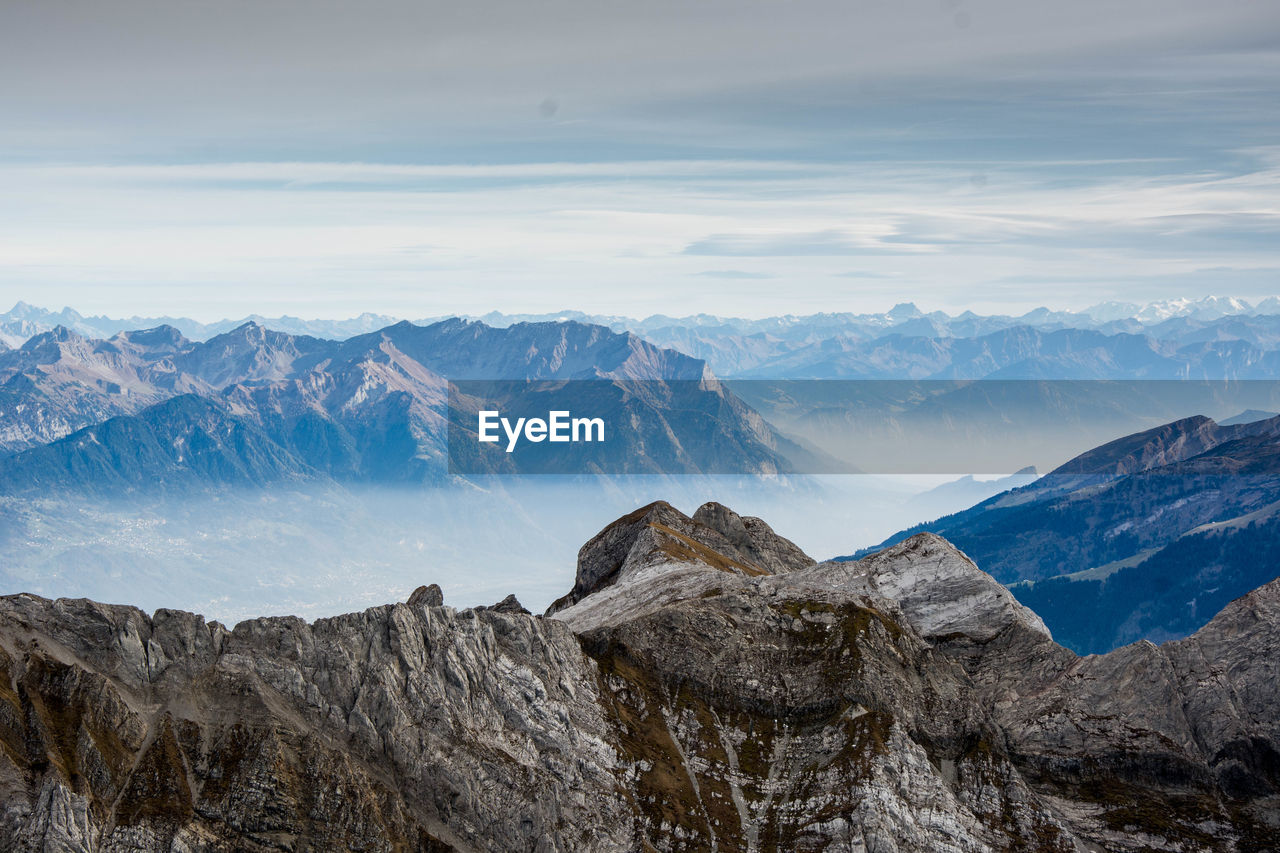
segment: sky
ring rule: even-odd
[[[883,310],[908,299],[927,309],[1000,311],[1226,294],[1252,299],[1280,294],[1280,4],[1269,0],[1074,0],[1068,3],[1031,0],[647,0],[470,0],[466,2],[0,0],[0,300],[114,315],[185,315],[206,321],[249,314],[344,317],[368,311],[406,317],[571,310],[637,316],[704,312],[740,316]]]

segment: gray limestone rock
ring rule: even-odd
[[[664,501],[657,501],[613,522],[584,545],[578,555],[576,580],[573,589],[549,608],[548,615],[569,606],[650,566],[677,563],[690,563],[735,575],[761,575],[793,570],[813,565],[814,561],[792,542],[778,535],[760,519],[741,517],[721,504],[710,502],[700,507],[692,519]]]
[[[407,603],[412,607],[441,607],[444,602],[442,589],[436,584],[431,584],[417,587],[410,596]]]
[[[567,851],[1274,851],[1280,808],[1280,580],[1234,602],[1197,635],[1159,647],[1143,643],[1084,659],[1056,645],[1038,620],[945,539],[923,534],[856,563],[815,564],[762,523],[710,503],[690,518],[659,502],[618,521],[582,548],[575,596],[549,618],[530,616],[512,596],[492,607],[455,611],[434,585],[417,588],[409,601],[327,619],[261,618],[228,629],[192,614],[18,595],[0,598],[0,849],[111,851],[296,850]]]

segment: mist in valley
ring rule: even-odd
[[[605,525],[640,506],[661,498],[690,514],[706,500],[719,500],[742,514],[759,516],[818,560],[850,553],[909,525],[965,507],[1009,485],[977,480],[931,491],[955,477],[834,475],[781,478],[711,476],[579,478],[492,476],[441,488],[343,488],[331,484],[220,491],[183,498],[94,499],[87,497],[0,500],[0,591],[133,604],[148,612],[164,607],[194,611],[228,624],[263,615],[293,614],[310,620],[405,599],[419,584],[438,583],[451,606],[490,605],[513,592],[527,608],[538,613],[572,586],[578,549]]]

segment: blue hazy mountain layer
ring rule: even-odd
[[[191,342],[171,327],[123,333],[104,341],[85,338],[63,327],[31,337],[21,348],[0,354],[0,407],[7,409],[0,442],[12,455],[0,460],[0,490],[11,493],[51,488],[113,491],[209,484],[241,486],[315,477],[372,482],[441,482],[445,477],[447,379],[579,380],[572,388],[642,381],[667,390],[628,409],[628,429],[647,448],[644,454],[618,446],[607,467],[617,473],[652,471],[652,460],[663,460],[663,473],[689,473],[721,467],[741,473],[776,473],[787,467],[775,449],[786,443],[723,386],[702,380],[711,376],[702,361],[656,347],[631,334],[578,323],[520,324],[500,329],[473,322],[450,320],[423,327],[404,322],[341,342],[291,335],[248,324],[204,342]]]
[[[1043,307],[1017,316],[923,312],[908,302],[876,315],[842,312],[749,319],[703,315],[677,317],[657,314],[641,319],[570,311],[520,315],[494,312],[475,318],[496,329],[524,323],[574,322],[637,334],[654,344],[702,359],[720,377],[795,378],[936,378],[1001,376],[1011,378],[1269,378],[1276,375],[1273,353],[1280,349],[1280,299],[1270,298],[1255,304],[1227,297],[1209,297],[1199,300],[1174,300],[1146,305],[1108,303],[1080,311],[1052,311]],[[0,342],[16,348],[32,336],[60,326],[85,337],[106,339],[124,331],[168,325],[192,340],[207,340],[251,323],[292,335],[341,340],[368,334],[396,323],[392,316],[367,313],[346,320],[305,320],[295,317],[250,317],[206,323],[175,317],[86,317],[69,308],[54,312],[21,303],[0,316]],[[428,326],[443,318],[418,321]]]

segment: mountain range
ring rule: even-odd
[[[907,302],[880,314],[829,313],[750,319],[697,315],[682,317],[655,315],[642,319],[568,311],[536,315],[491,313],[469,318],[497,328],[525,323],[578,322],[636,334],[661,347],[673,349],[703,360],[721,377],[808,378],[842,377],[915,379],[988,376],[1078,378],[1180,378],[1204,376],[1226,378],[1264,375],[1275,363],[1259,364],[1280,347],[1280,298],[1271,297],[1254,304],[1239,299],[1213,296],[1198,300],[1178,299],[1144,305],[1112,302],[1081,311],[1052,311],[1043,307],[1017,316],[924,312]],[[287,334],[341,340],[366,334],[396,323],[398,318],[368,313],[346,320],[304,320],[294,317],[251,317],[207,323],[175,317],[86,318],[68,307],[57,313],[20,303],[0,317],[0,341],[15,348],[34,335],[61,326],[89,338],[108,339],[121,332],[168,325],[194,341],[216,337],[250,322]],[[445,317],[415,320],[418,325],[432,325]]]
[[[722,399],[742,400],[768,423],[735,402],[728,405],[728,434],[748,436],[720,459],[682,457],[668,441],[679,470],[761,471],[906,470],[964,472],[947,459],[957,429],[986,470],[1008,472],[1030,465],[1048,468],[1106,438],[1199,412],[1221,417],[1246,409],[1280,410],[1280,319],[1274,315],[1230,313],[1209,321],[1194,317],[1245,308],[1243,303],[1212,301],[1178,308],[1185,314],[1135,332],[1054,327],[1065,315],[1037,311],[1020,318],[980,318],[969,313],[946,321],[903,304],[882,315],[822,315],[754,321],[653,317],[621,332],[573,319],[496,326],[453,318],[424,326],[403,322],[348,337],[295,334],[249,322],[200,341],[171,325],[123,331],[98,339],[75,330],[112,324],[66,311],[55,315],[21,304],[9,314],[28,331],[54,319],[72,323],[34,334],[0,355],[0,453],[33,449],[118,416],[133,416],[181,394],[195,394],[225,409],[229,432],[263,431],[298,477],[313,474],[378,481],[438,479],[445,468],[445,379],[699,381],[729,375],[735,384],[715,390]],[[1027,382],[1148,382],[1141,390],[1111,385],[1039,387]],[[163,427],[163,408],[132,427],[144,433]],[[867,387],[833,381],[900,381],[867,394]],[[802,389],[767,384],[808,378],[825,380]],[[927,449],[937,443],[940,422],[950,426],[938,455]],[[979,392],[962,384],[979,378],[987,383]],[[64,454],[86,443],[59,446]],[[897,449],[912,446],[909,461]]]
[[[114,490],[193,483],[250,484],[317,476],[373,482],[439,481],[447,476],[447,381],[468,379],[658,384],[667,393],[628,398],[628,435],[645,440],[650,458],[663,460],[668,474],[722,467],[730,456],[736,473],[779,472],[789,465],[776,451],[785,442],[718,383],[702,361],[653,346],[634,335],[577,323],[518,324],[501,329],[453,318],[428,326],[401,323],[341,341],[291,335],[248,323],[203,342],[192,342],[171,326],[117,334],[108,340],[90,340],[64,327],[33,336],[17,349],[0,354],[0,447],[12,454],[0,460],[0,487],[10,493],[51,488]],[[645,464],[645,457],[615,446],[615,471]]]
[[[565,472],[546,444],[525,457],[498,452],[480,461],[449,453],[452,428],[495,399],[536,408],[572,379],[580,400],[628,427],[619,440],[586,451],[576,472],[627,474],[837,472],[844,463],[875,471],[1015,471],[1047,449],[1100,445],[1034,480],[963,511],[904,531],[883,545],[924,530],[948,536],[1043,616],[1061,642],[1080,652],[1105,652],[1132,640],[1184,638],[1231,599],[1270,579],[1270,542],[1280,530],[1277,473],[1280,389],[1274,382],[1111,382],[1015,379],[823,382],[719,381],[705,362],[634,335],[572,320],[497,326],[454,318],[425,326],[403,322],[340,341],[285,333],[250,322],[204,341],[192,341],[172,326],[121,332],[105,340],[87,338],[63,326],[37,334],[0,357],[0,494],[19,498],[65,495],[186,495],[231,487],[315,484],[440,484],[456,474]],[[490,398],[449,399],[448,381],[515,380],[517,403],[498,381]],[[1004,340],[1094,340],[1099,332],[1044,332],[1022,328],[995,333]],[[1246,412],[1222,422],[1181,414],[1215,408]],[[959,499],[942,491],[913,505],[920,518],[936,499],[953,508]],[[1107,442],[1138,422],[1163,417],[1171,422]],[[942,339],[952,355],[984,339]],[[962,487],[979,497],[996,490],[971,481]]]
[[[136,850],[701,851],[1034,851],[1275,851],[1280,814],[1280,722],[1275,661],[1280,642],[1280,583],[1272,582],[1229,604],[1192,638],[1157,646],[1145,642],[1084,659],[1055,643],[1039,619],[944,538],[922,533],[856,562],[817,563],[763,522],[709,503],[689,517],[661,501],[621,517],[582,547],[573,590],[546,617],[533,616],[511,596],[490,607],[449,608],[437,586],[421,586],[406,601],[310,623],[293,617],[250,619],[230,629],[190,613],[12,594],[0,600],[0,846],[10,850]]]

